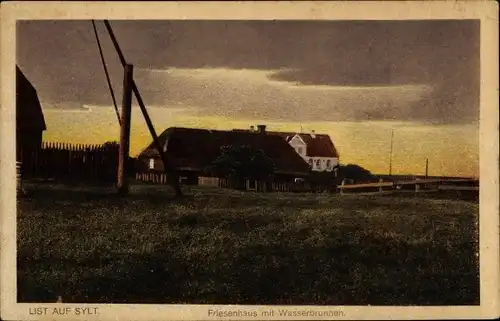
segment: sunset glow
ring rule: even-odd
[[[266,124],[269,130],[294,131],[298,132],[303,131],[329,134],[339,151],[341,164],[355,163],[363,166],[377,174],[388,173],[391,130],[394,127],[393,174],[425,174],[425,158],[429,159],[429,175],[470,176],[478,176],[478,128],[473,125],[428,126],[401,122],[321,122],[299,123],[235,119],[213,116],[197,116],[188,111],[178,108],[162,108],[154,107],[148,109],[158,134],[170,126],[219,129],[248,128],[252,125]],[[44,134],[44,141],[69,142],[87,144],[100,144],[106,141],[119,141],[119,126],[112,106],[93,107],[90,112],[83,111],[61,110],[45,108],[44,112],[48,129]],[[132,117],[131,156],[135,156],[152,141],[139,108],[134,106]]]

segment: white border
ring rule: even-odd
[[[329,308],[343,311],[344,316],[336,319],[442,319],[491,318],[499,315],[499,252],[498,181],[499,177],[498,164],[498,4],[494,1],[455,1],[319,2],[300,1],[295,3],[285,2],[182,2],[9,2],[1,4],[1,101],[0,156],[1,254],[1,319],[35,320],[39,318],[28,313],[29,307],[67,307],[72,309],[86,307],[99,307],[99,315],[90,318],[102,320],[118,319],[155,320],[170,319],[187,320],[218,319],[207,315],[208,308],[217,308],[217,306],[189,305],[138,305],[16,304],[16,235],[15,164],[11,155],[15,155],[15,117],[14,113],[15,99],[14,79],[15,71],[15,20],[28,19],[240,19],[264,20],[273,19],[366,20],[481,19],[481,77],[480,118],[480,178],[481,182],[480,221],[481,305],[473,307],[384,307],[349,306]],[[237,306],[241,309],[267,311],[271,306]],[[247,319],[318,319],[318,317],[304,318],[279,317],[273,318],[256,317]],[[86,319],[73,314],[56,319]],[[327,307],[309,307],[313,309],[323,310]],[[218,306],[222,309],[230,306]]]

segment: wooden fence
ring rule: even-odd
[[[261,186],[263,185],[253,181],[241,182],[241,188],[252,191],[265,191],[269,192],[273,191],[286,192],[292,191],[294,188],[299,189],[304,184],[300,184],[289,182],[282,182],[277,180],[265,185],[266,187]],[[135,173],[135,180],[152,184],[168,184],[167,178],[167,174],[159,172],[150,171],[148,172],[141,172]],[[200,176],[194,185],[219,187],[222,188],[231,188],[233,184],[227,179],[214,177]],[[181,176],[180,179],[181,184],[189,185],[187,178]]]
[[[118,161],[118,145],[113,144],[97,145],[70,144],[62,143],[44,142],[41,149],[23,155],[21,170],[21,175],[23,180],[30,179],[40,179],[62,181],[92,181],[111,182],[116,181]]]
[[[374,194],[396,194],[413,193],[417,194],[421,193],[438,192],[445,195],[446,193],[461,196],[465,196],[469,198],[479,198],[479,181],[470,179],[452,179],[448,180],[444,179],[418,179],[416,180],[390,182],[385,182],[381,181],[377,183],[357,184],[344,184],[344,181],[339,187],[340,194],[363,194],[367,195]]]
[[[353,194],[360,195],[415,195],[425,193],[435,194],[435,195],[465,198],[470,199],[478,199],[479,195],[479,181],[472,179],[412,179],[414,180],[391,181],[381,181],[373,183],[354,183],[346,184],[349,180],[344,180],[341,185],[331,188],[328,192],[338,193],[345,195]],[[269,192],[275,191],[280,192],[319,192],[327,190],[320,190],[309,184],[302,183],[273,181],[264,191]],[[153,172],[135,173],[136,180],[155,184],[167,184],[167,176],[163,173]],[[199,177],[196,185],[213,186],[224,188],[231,188],[232,185],[229,180],[212,177]],[[263,191],[255,186],[249,186],[248,181],[244,189],[248,190]],[[181,183],[184,181],[181,176]]]
[[[152,184],[166,185],[169,184],[168,177],[166,173],[151,171],[146,172],[139,172],[135,173],[135,179],[142,182]],[[222,187],[226,187],[230,184],[226,180],[215,177],[199,177],[194,185]],[[189,184],[187,177],[181,176],[179,178],[181,184]]]
[[[166,173],[152,172],[143,172],[141,173],[137,173],[135,174],[135,178],[136,180],[148,183],[159,184],[166,184],[168,183],[167,179],[167,175]]]
[[[385,192],[391,191],[394,187],[394,184],[391,182],[385,182],[381,181],[374,183],[349,184],[345,184],[344,180],[339,187],[338,185],[338,190],[341,195],[354,193],[358,194],[362,193],[367,194],[382,194]]]

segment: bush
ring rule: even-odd
[[[348,164],[346,165],[340,165],[338,171],[338,177],[340,181],[346,179],[351,180],[355,183],[362,182],[377,182],[378,178],[375,176],[368,170],[358,165],[354,164]]]

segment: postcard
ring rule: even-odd
[[[498,6],[494,1],[243,2],[8,2],[1,6],[1,227],[1,318],[7,320],[303,320],[498,318],[499,314],[498,123]]]

